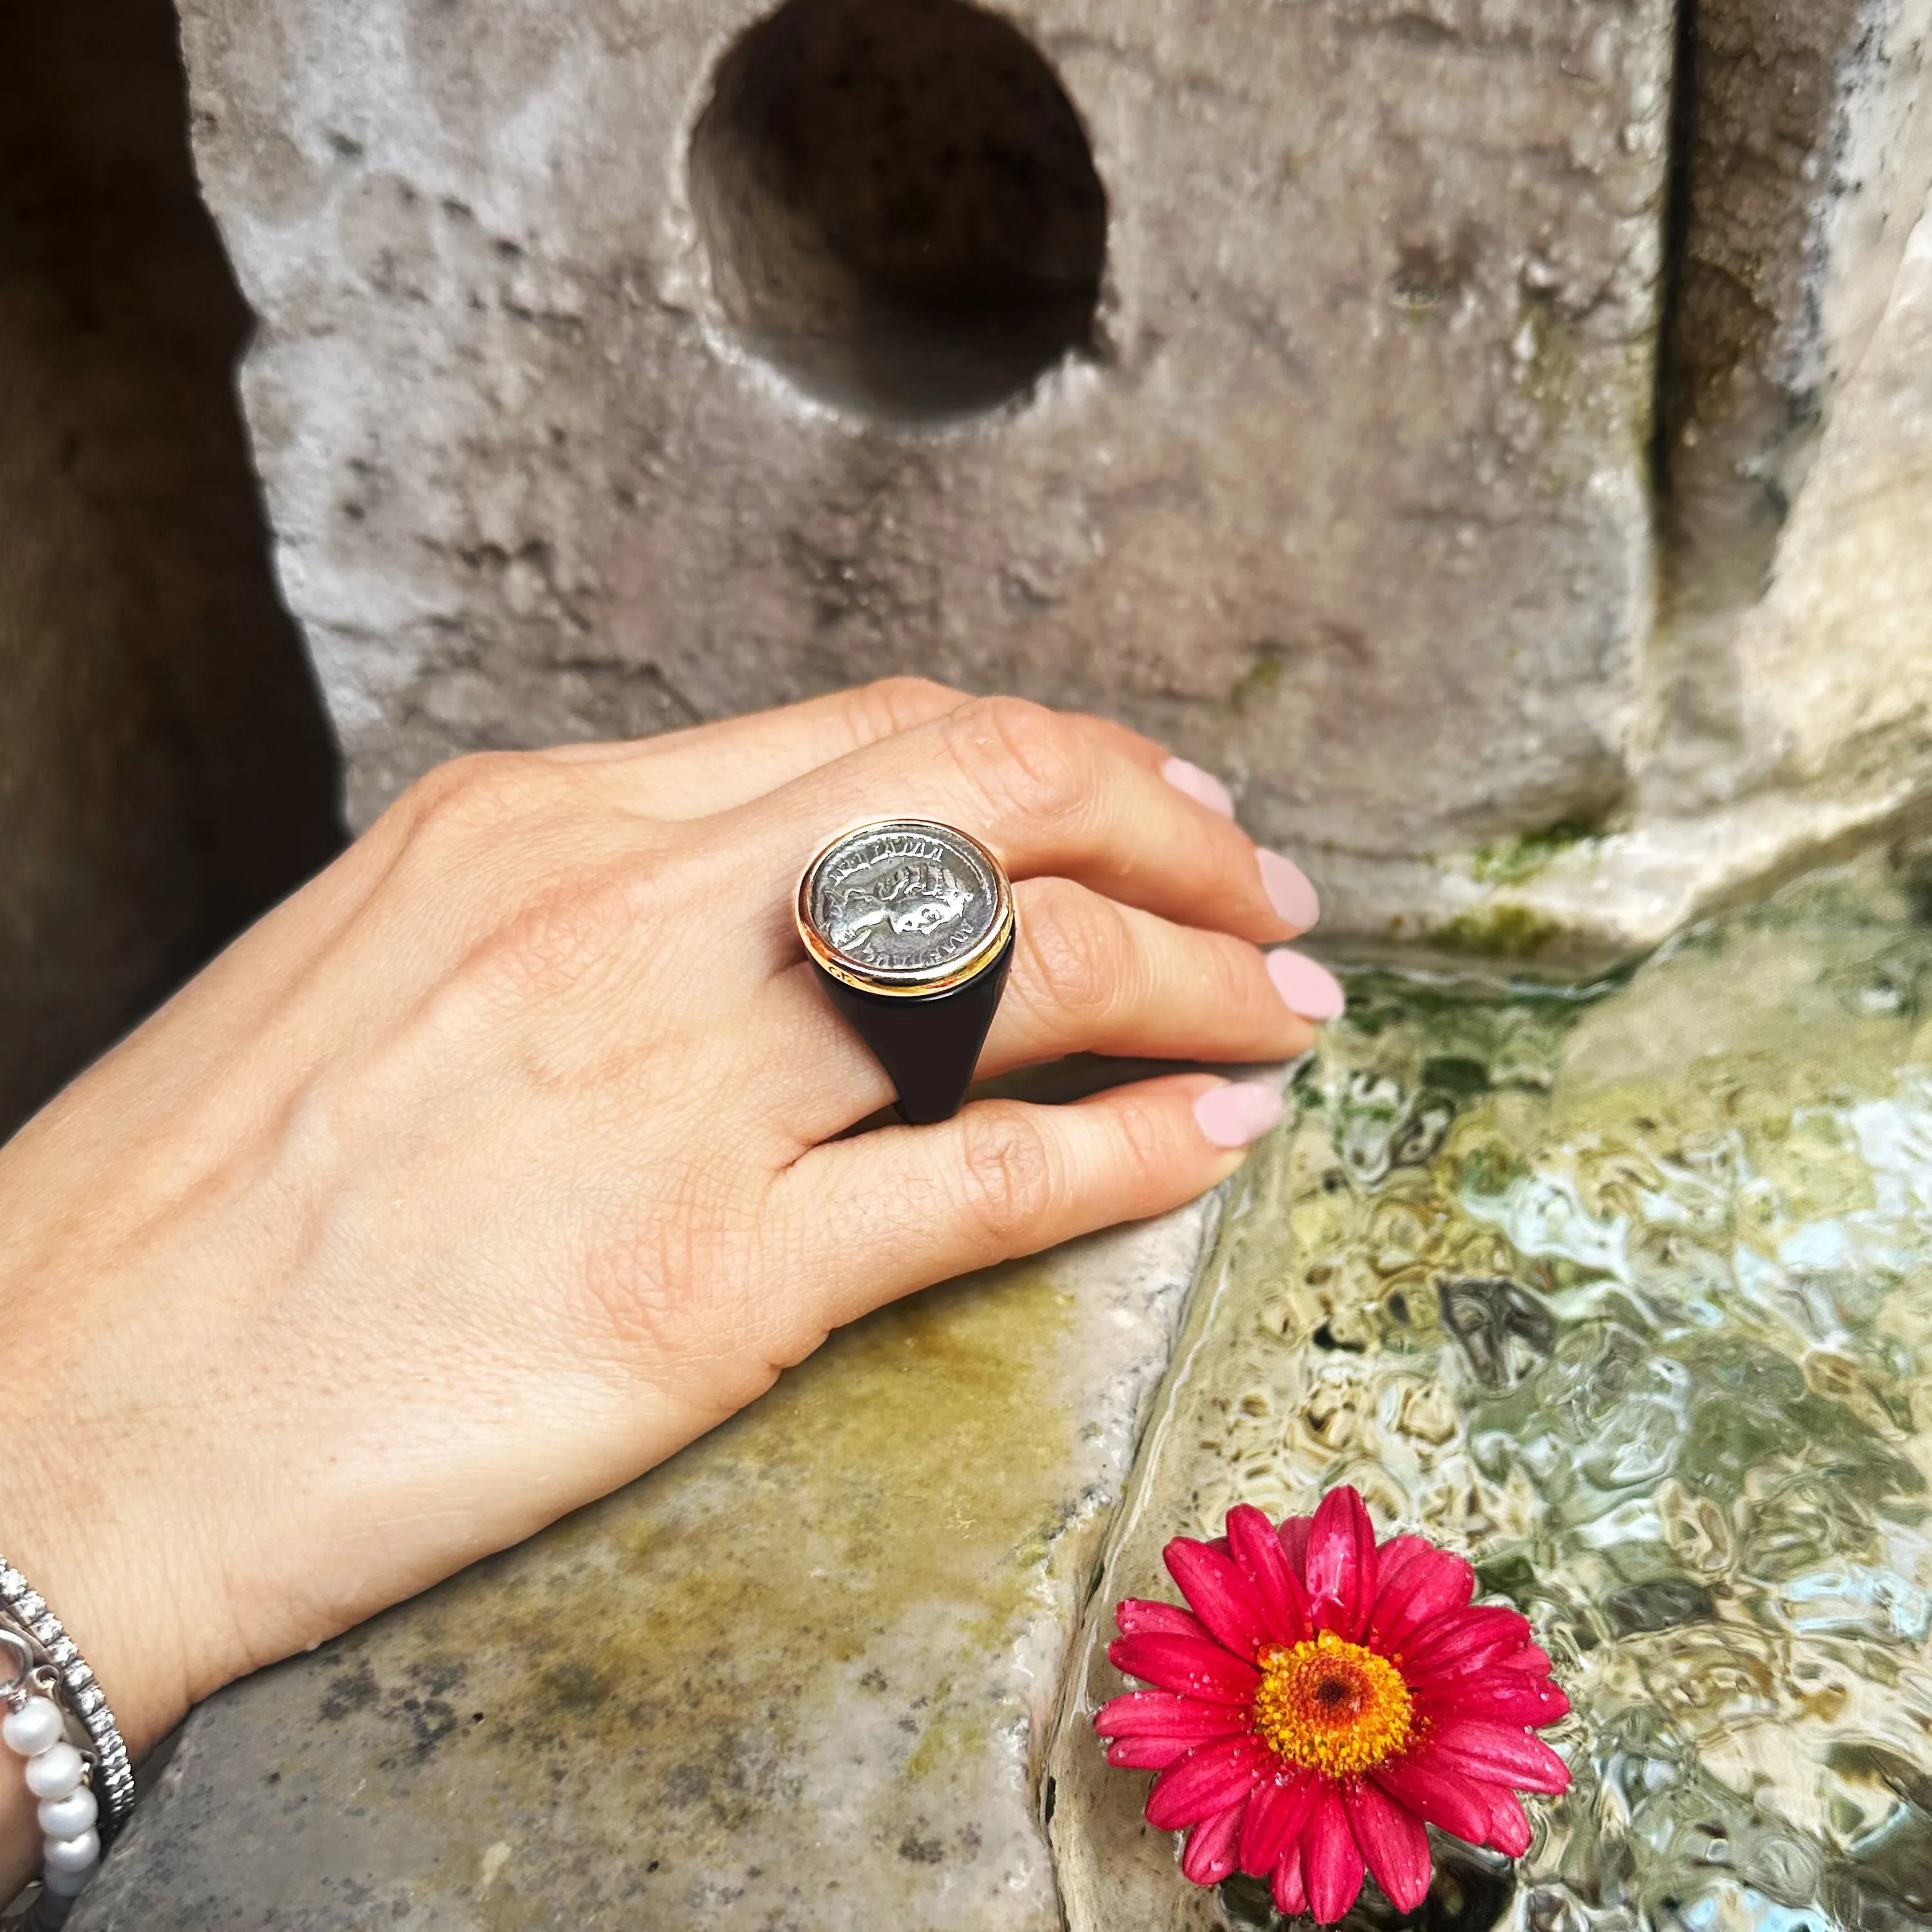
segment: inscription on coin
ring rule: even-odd
[[[808,910],[814,927],[836,952],[874,971],[899,973],[941,968],[965,957],[986,938],[1000,916],[999,890],[983,854],[949,828],[924,821],[897,821],[866,829],[838,843],[818,861],[810,884]]]

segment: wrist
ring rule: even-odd
[[[48,1524],[19,1505],[25,1492],[9,1443],[0,1439],[0,1468],[5,1474],[6,1495],[0,1499],[0,1595],[18,1594],[0,1605],[23,1635],[42,1642],[41,1660],[58,1669],[65,1684],[59,1700],[94,1737],[98,1760],[94,1786],[104,1805],[122,1803],[128,1768],[113,1748],[118,1739],[128,1762],[136,1761],[184,1715],[191,1700],[186,1673],[173,1662],[172,1646],[159,1635],[167,1625],[154,1609],[165,1598],[154,1578],[117,1580],[111,1552],[90,1547],[75,1524]],[[136,1604],[148,1612],[138,1618],[128,1612]]]
[[[125,1338],[116,1334],[111,1306],[98,1304],[73,1319],[52,1319],[47,1311],[83,1302],[40,1269],[16,1272],[0,1294],[0,1325],[8,1354],[8,1400],[0,1419],[0,1553],[58,1621],[111,1708],[130,1756],[136,1760],[184,1716],[195,1692],[182,1639],[178,1558],[195,1540],[178,1519],[154,1418],[129,1400],[118,1370]]]
[[[134,1799],[134,1777],[128,1744],[102,1685],[58,1613],[11,1559],[0,1553],[0,1706],[4,1748],[0,1750],[0,1780],[8,1796],[0,1805],[0,1905],[12,1898],[36,1863],[42,1864],[50,1900],[70,1900],[94,1875],[104,1846],[128,1820]]]
[[[0,1551],[58,1620],[111,1707],[130,1756],[136,1762],[184,1717],[192,1702],[242,1670],[221,1588],[202,1570],[214,1546],[211,1497],[223,1492],[206,1472],[205,1413],[179,1353],[191,1327],[170,1294],[162,1230],[183,1189],[172,1174],[149,1177],[150,1184],[82,1201],[60,1181],[59,1138],[45,1118],[0,1153],[0,1340],[7,1354],[8,1400],[0,1412]]]

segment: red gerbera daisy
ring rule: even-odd
[[[1156,1687],[1113,1698],[1094,1720],[1112,1764],[1159,1770],[1144,1814],[1157,1829],[1189,1831],[1181,1868],[1196,1884],[1216,1884],[1237,1869],[1270,1879],[1278,1909],[1332,1923],[1356,1900],[1366,1868],[1397,1909],[1413,1910],[1426,1894],[1432,1862],[1425,1824],[1518,1856],[1532,1835],[1516,1791],[1564,1792],[1568,1768],[1532,1731],[1561,1719],[1569,1707],[1524,1617],[1510,1608],[1470,1606],[1475,1578],[1468,1562],[1414,1535],[1395,1536],[1379,1546],[1358,1492],[1343,1486],[1326,1495],[1315,1515],[1274,1525],[1258,1509],[1239,1505],[1228,1514],[1224,1539],[1171,1540],[1164,1559],[1192,1609],[1131,1599],[1116,1608],[1120,1635],[1108,1653],[1121,1672]]]

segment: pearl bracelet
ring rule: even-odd
[[[98,1867],[104,1843],[123,1823],[134,1800],[133,1774],[124,1742],[100,1687],[58,1622],[22,1577],[0,1558],[0,1740],[25,1762],[26,1784],[38,1802],[38,1820],[44,1838],[40,1923],[58,1926]]]

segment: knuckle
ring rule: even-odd
[[[652,926],[653,890],[650,872],[640,862],[627,859],[584,871],[566,879],[520,907],[506,919],[482,954],[484,969],[522,996],[548,1000],[578,992],[607,977],[614,981],[632,972],[636,964],[639,934]]]
[[[553,793],[553,767],[535,755],[511,752],[481,752],[460,757],[433,769],[409,788],[394,808],[404,816],[411,841],[467,838],[524,819]]]
[[[1172,1173],[1174,1146],[1172,1112],[1136,1096],[1118,1098],[1114,1115],[1120,1171],[1129,1193],[1138,1198],[1156,1189]]]
[[[963,1208],[995,1251],[1002,1255],[1022,1251],[1030,1244],[1032,1232],[1048,1219],[1060,1190],[1060,1180],[1052,1150],[1038,1124],[1020,1106],[988,1102],[961,1116],[961,1150],[957,1174]]]
[[[742,1258],[757,1250],[756,1207],[734,1179],[692,1162],[674,1167],[646,1192],[610,1211],[585,1250],[576,1288],[579,1334],[595,1356],[614,1360],[631,1372],[737,1375],[747,1364],[764,1364],[753,1341],[766,1319],[748,1294],[734,1286],[748,1274]]]
[[[962,694],[932,679],[901,674],[874,680],[849,693],[856,736],[861,742],[889,736],[919,725],[956,707],[962,702]]]
[[[628,1362],[671,1363],[690,1346],[694,1299],[690,1285],[703,1274],[710,1240],[698,1188],[687,1176],[667,1190],[668,1199],[618,1216],[585,1256],[580,1284],[582,1306],[592,1346]]]
[[[1066,881],[1041,880],[1029,892],[1022,931],[1029,970],[1024,976],[1042,1007],[1063,1018],[1090,1024],[1107,1018],[1116,1007],[1126,974],[1128,950],[1122,916],[1108,902]]]
[[[684,1299],[676,1288],[689,1257],[678,1250],[688,1244],[668,1239],[662,1224],[646,1224],[617,1229],[586,1258],[580,1285],[582,1312],[593,1353],[612,1353],[624,1358],[675,1359],[683,1342]]]
[[[1214,934],[1199,950],[1198,997],[1209,1011],[1239,1016],[1258,1016],[1271,1018],[1281,1004],[1268,985],[1259,950],[1244,941]]]
[[[1088,738],[1072,721],[1046,706],[1021,699],[1002,697],[972,701],[955,715],[952,752],[968,780],[991,795],[996,808],[1016,813],[1028,820],[1052,825],[1078,818],[1090,806],[1095,782],[1094,753]]]

